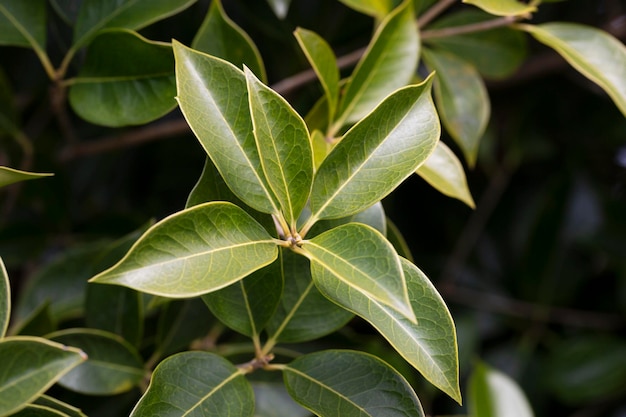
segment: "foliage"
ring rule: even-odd
[[[467,321],[455,324],[442,295],[418,265],[428,260],[421,253],[416,264],[405,239],[411,233],[388,220],[386,209],[417,174],[440,193],[476,208],[462,164],[472,168],[481,163],[481,142],[488,138],[492,108],[487,80],[510,80],[526,57],[528,34],[552,49],[608,95],[622,115],[626,115],[626,47],[608,32],[577,23],[533,23],[533,14],[543,10],[539,2],[472,0],[465,5],[446,0],[343,0],[319,7],[340,10],[357,23],[345,32],[368,44],[357,53],[337,58],[334,44],[308,27],[290,27],[292,59],[276,53],[275,42],[255,43],[288,23],[296,1],[197,3],[192,0],[126,1],[44,1],[0,0],[0,45],[16,53],[34,53],[47,78],[51,112],[67,145],[57,162],[40,162],[57,144],[34,143],[14,104],[13,91],[23,87],[0,72],[0,163],[19,165],[19,169],[0,166],[0,186],[5,188],[7,214],[19,203],[20,182],[52,175],[30,172],[34,167],[72,177],[74,159],[99,148],[77,138],[115,128],[115,136],[137,124],[138,140],[191,130],[200,144],[204,167],[182,210],[185,160],[172,175],[176,193],[165,192],[158,209],[141,207],[128,223],[107,215],[76,217],[103,226],[82,237],[30,277],[27,285],[12,285],[0,259],[0,363],[0,415],[216,415],[423,416],[432,413],[434,392],[416,378],[417,374],[460,405],[464,350],[456,339],[466,340]],[[532,416],[532,407],[513,379],[478,361],[467,383],[466,409],[447,408],[474,416]],[[550,369],[549,388],[569,402],[617,397],[626,376],[589,361],[589,373],[605,384],[576,398],[564,386],[576,391],[575,365],[559,357]],[[589,352],[609,352],[619,364],[623,340],[599,338],[587,344],[559,349],[577,361]],[[10,234],[0,234],[0,253],[17,272],[28,259]],[[99,189],[96,177],[115,180],[120,156],[109,169],[71,180],[77,189]],[[251,37],[235,22],[244,10],[260,10],[259,27],[251,27]],[[298,59],[310,66],[309,71],[268,87],[268,79],[287,76]],[[29,228],[14,214],[0,224],[27,237]],[[51,207],[46,199],[45,219],[64,219],[73,207]],[[301,84],[315,79],[319,84],[293,98],[287,81]],[[136,188],[142,191],[160,175],[158,171],[140,175]],[[36,245],[24,243],[35,259],[40,245],[57,250],[47,236]],[[113,198],[106,185],[91,203]],[[174,151],[162,157],[168,163],[178,162]],[[262,54],[276,59],[267,70]],[[163,219],[146,224],[146,218],[155,213]],[[441,142],[442,127],[452,142]],[[176,143],[176,152],[193,145]],[[425,244],[432,238],[420,232]]]

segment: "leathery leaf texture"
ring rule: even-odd
[[[223,202],[211,202],[189,208],[172,215],[153,226],[136,242],[125,257],[117,264],[93,278],[93,282],[123,285],[143,292],[172,298],[196,296],[222,288],[273,262],[278,257],[278,249],[267,231],[243,210],[231,203]]]

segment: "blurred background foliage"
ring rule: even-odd
[[[415,175],[384,201],[388,216],[401,230],[416,261],[439,288],[457,324],[463,386],[478,357],[515,379],[527,394],[537,416],[626,417],[626,191],[626,119],[604,93],[570,67],[552,51],[527,37],[527,58],[511,77],[487,82],[493,113],[474,168],[468,171],[468,181],[477,206],[475,211],[440,194]],[[114,129],[91,125],[69,112],[66,122],[55,116],[49,80],[32,50],[4,46],[0,54],[0,105],[14,113],[33,144],[32,158],[26,158],[14,141],[0,131],[0,164],[56,174],[52,177],[15,185],[0,191],[0,251],[7,265],[16,301],[27,287],[28,281],[52,261],[74,250],[113,241],[184,207],[187,196],[201,172],[206,155],[187,129],[162,129],[181,120],[178,108],[154,124],[160,133],[138,135],[136,127]],[[264,59],[270,85],[309,67],[291,32],[298,26],[317,31],[342,56],[368,44],[374,21],[334,0],[293,1],[285,19],[278,19],[267,3],[255,0],[224,0],[225,11],[253,38]],[[626,3],[620,0],[545,2],[531,22],[572,21],[605,29],[623,41],[626,37]],[[429,414],[461,414],[458,407],[395,357],[378,336],[357,319],[351,326],[360,336],[344,331],[332,343],[356,344],[385,358],[408,376]],[[173,38],[189,45],[208,9],[209,1],[203,0],[177,15],[139,31],[147,39],[169,41]],[[72,31],[51,11],[47,47],[54,63],[61,59]],[[322,92],[314,81],[285,94],[297,110],[306,113]],[[85,147],[103,140],[114,140],[108,149]],[[445,133],[443,140],[460,153]],[[460,4],[451,10],[470,7]]]

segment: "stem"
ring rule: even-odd
[[[459,35],[478,32],[511,25],[524,17],[522,16],[508,16],[494,19],[476,23],[440,29],[426,30],[422,32],[421,36],[422,40],[454,36]]]
[[[433,20],[447,9],[453,5],[457,0],[440,0],[440,1],[427,10],[427,11],[420,16],[417,22],[420,28],[425,26]]]

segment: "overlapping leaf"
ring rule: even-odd
[[[0,340],[5,336],[7,331],[10,317],[11,309],[11,303],[10,284],[7,272],[3,261],[0,256]]]
[[[173,54],[170,45],[159,42],[149,41],[133,31],[121,29],[113,29],[103,32],[94,39],[90,46],[84,63],[77,77],[73,79],[69,94],[70,103],[77,114],[90,122],[106,126],[120,126],[146,123],[167,114],[176,106],[175,96],[176,92]]]
[[[486,11],[491,14],[501,16],[515,16],[528,14],[536,11],[536,4],[539,2],[535,0],[529,2],[525,2],[516,0],[463,0],[464,3],[472,4]]]
[[[223,358],[214,354],[203,352],[184,352],[170,357],[159,364],[153,374],[150,386],[131,413],[131,417],[140,417],[150,415],[156,415],[173,417],[178,416],[204,415],[238,417],[249,417],[253,415],[254,409],[254,397],[252,388],[239,369]]]
[[[59,412],[64,416],[69,417],[86,417],[86,415],[79,409],[75,407],[57,399],[47,395],[43,395],[35,400],[33,404],[53,409]]]
[[[40,178],[55,175],[48,173],[37,173],[29,172],[18,170],[12,168],[0,166],[0,188],[8,185],[22,181]]]
[[[53,408],[34,404],[30,404],[16,413],[11,415],[14,417],[68,417],[68,415]]]
[[[0,45],[11,45],[32,48],[39,52],[45,51],[46,41],[46,0],[2,0],[0,3]]]
[[[215,322],[206,305],[201,298],[193,298],[181,300],[167,300],[165,305],[160,310],[155,341],[157,351],[160,357],[166,357],[183,349],[188,349],[193,341],[204,337],[209,333]]]
[[[369,416],[376,417],[423,417],[424,413],[418,399],[410,385],[397,371],[375,356],[359,352],[334,350],[328,350],[301,356],[283,369],[284,378],[289,394],[297,401],[320,417],[365,417]]]
[[[230,203],[222,202],[213,202],[192,207],[172,215],[158,223],[146,232],[119,263],[95,277],[90,281],[127,286],[144,292],[173,298],[199,295],[223,288],[274,261],[277,256],[277,248],[271,237],[264,228],[240,208]]]

